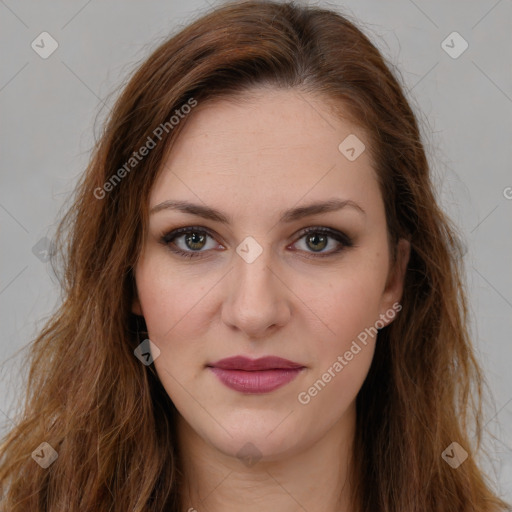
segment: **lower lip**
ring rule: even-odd
[[[245,393],[268,393],[285,385],[297,377],[304,368],[280,369],[276,369],[256,371],[230,370],[221,369],[216,367],[208,367],[220,380],[226,386],[234,390]]]

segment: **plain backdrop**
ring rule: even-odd
[[[44,238],[52,235],[58,213],[88,161],[94,138],[118,90],[143,59],[164,39],[216,4],[214,0],[116,1],[109,0],[55,1],[0,0],[0,37],[2,61],[0,72],[0,223],[1,234],[0,301],[1,337],[0,414],[2,434],[12,426],[10,416],[24,388],[20,366],[23,355],[12,358],[13,353],[30,342],[56,305],[60,294],[48,263],[43,262]],[[359,25],[392,64],[398,66],[411,104],[421,123],[433,175],[442,206],[461,229],[467,250],[464,256],[471,305],[472,331],[494,400],[486,410],[486,428],[498,438],[488,438],[491,479],[509,501],[512,497],[512,228],[512,2],[508,0],[391,0],[336,0],[314,4],[334,8],[359,20]],[[59,47],[45,60],[30,45],[47,31]]]

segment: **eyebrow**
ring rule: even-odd
[[[354,209],[365,215],[367,214],[362,207],[352,200],[343,200],[334,198],[326,201],[313,203],[303,206],[286,210],[281,213],[280,222],[285,223],[290,223],[305,217],[336,211],[349,207]],[[199,216],[203,218],[226,224],[231,224],[231,218],[219,211],[210,207],[183,201],[167,200],[151,208],[150,215],[163,210],[175,210]]]

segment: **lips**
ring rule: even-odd
[[[250,359],[243,356],[237,356],[220,360],[207,366],[220,380],[223,384],[232,389],[244,393],[267,393],[283,386],[298,376],[298,375],[305,367],[298,363],[274,356],[270,356],[257,359]]]
[[[302,368],[303,365],[275,356],[269,356],[253,360],[243,356],[229,357],[231,358],[222,359],[207,366],[228,370],[236,370],[253,371],[279,369],[295,369]]]

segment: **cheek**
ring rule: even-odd
[[[326,358],[325,364],[321,365],[317,374],[311,376],[300,390],[296,398],[296,409],[302,419],[299,427],[302,431],[302,435],[306,436],[318,429],[327,430],[338,421],[343,421],[350,408],[354,406],[354,402],[367,376],[374,354],[375,341],[371,338],[366,345],[356,342],[356,344],[349,343],[345,350],[338,350]],[[352,353],[350,361],[346,357],[347,352]]]
[[[315,311],[322,320],[321,335],[312,336],[311,328],[304,331],[310,333],[313,366],[308,381],[308,387],[302,390],[306,393],[303,400],[317,403],[314,409],[322,404],[330,409],[333,417],[346,407],[354,399],[363,383],[373,359],[376,337],[376,323],[379,319],[381,295],[385,280],[382,270],[387,262],[376,257],[373,261],[368,259],[341,271],[325,287],[322,295],[320,285],[310,290],[305,303],[315,305]]]
[[[311,357],[312,363],[311,368],[296,398],[297,406],[307,419],[302,427],[306,436],[308,429],[315,429],[315,418],[321,417],[325,425],[331,425],[343,415],[355,399],[368,373],[374,354],[376,339],[375,322],[379,319],[380,283],[378,274],[370,272],[360,273],[355,272],[349,277],[341,278],[329,286],[329,292],[325,294],[322,303],[319,297],[310,296],[308,300],[313,304],[321,304],[319,315],[328,327],[322,330],[324,335],[310,337]]]
[[[365,287],[352,280],[347,283],[338,283],[338,287],[333,287],[329,296],[329,302],[325,302],[322,315],[325,323],[329,326],[329,330],[323,329],[328,335],[311,338],[316,340],[314,351],[314,375],[310,375],[313,380],[319,379],[329,387],[330,391],[324,394],[324,397],[343,401],[343,397],[353,398],[362,384],[372,360],[374,350],[376,330],[375,323],[378,319],[379,298],[370,283]]]
[[[214,286],[215,281],[206,274],[198,270],[193,272],[180,270],[161,257],[154,257],[151,261],[147,261],[137,269],[137,290],[150,336],[152,336],[157,345],[164,344],[167,339],[177,337],[180,341],[185,335],[192,341],[191,335],[196,330],[201,331],[201,319],[205,317],[197,314],[203,305],[209,290]],[[191,331],[183,336],[179,333]]]
[[[385,277],[382,272],[383,264],[379,263],[368,264],[362,263],[357,266],[347,267],[319,282],[313,286],[305,287],[297,293],[321,321],[321,338],[330,341],[329,345],[341,349],[361,332],[373,325],[379,318],[382,291],[384,287]]]

